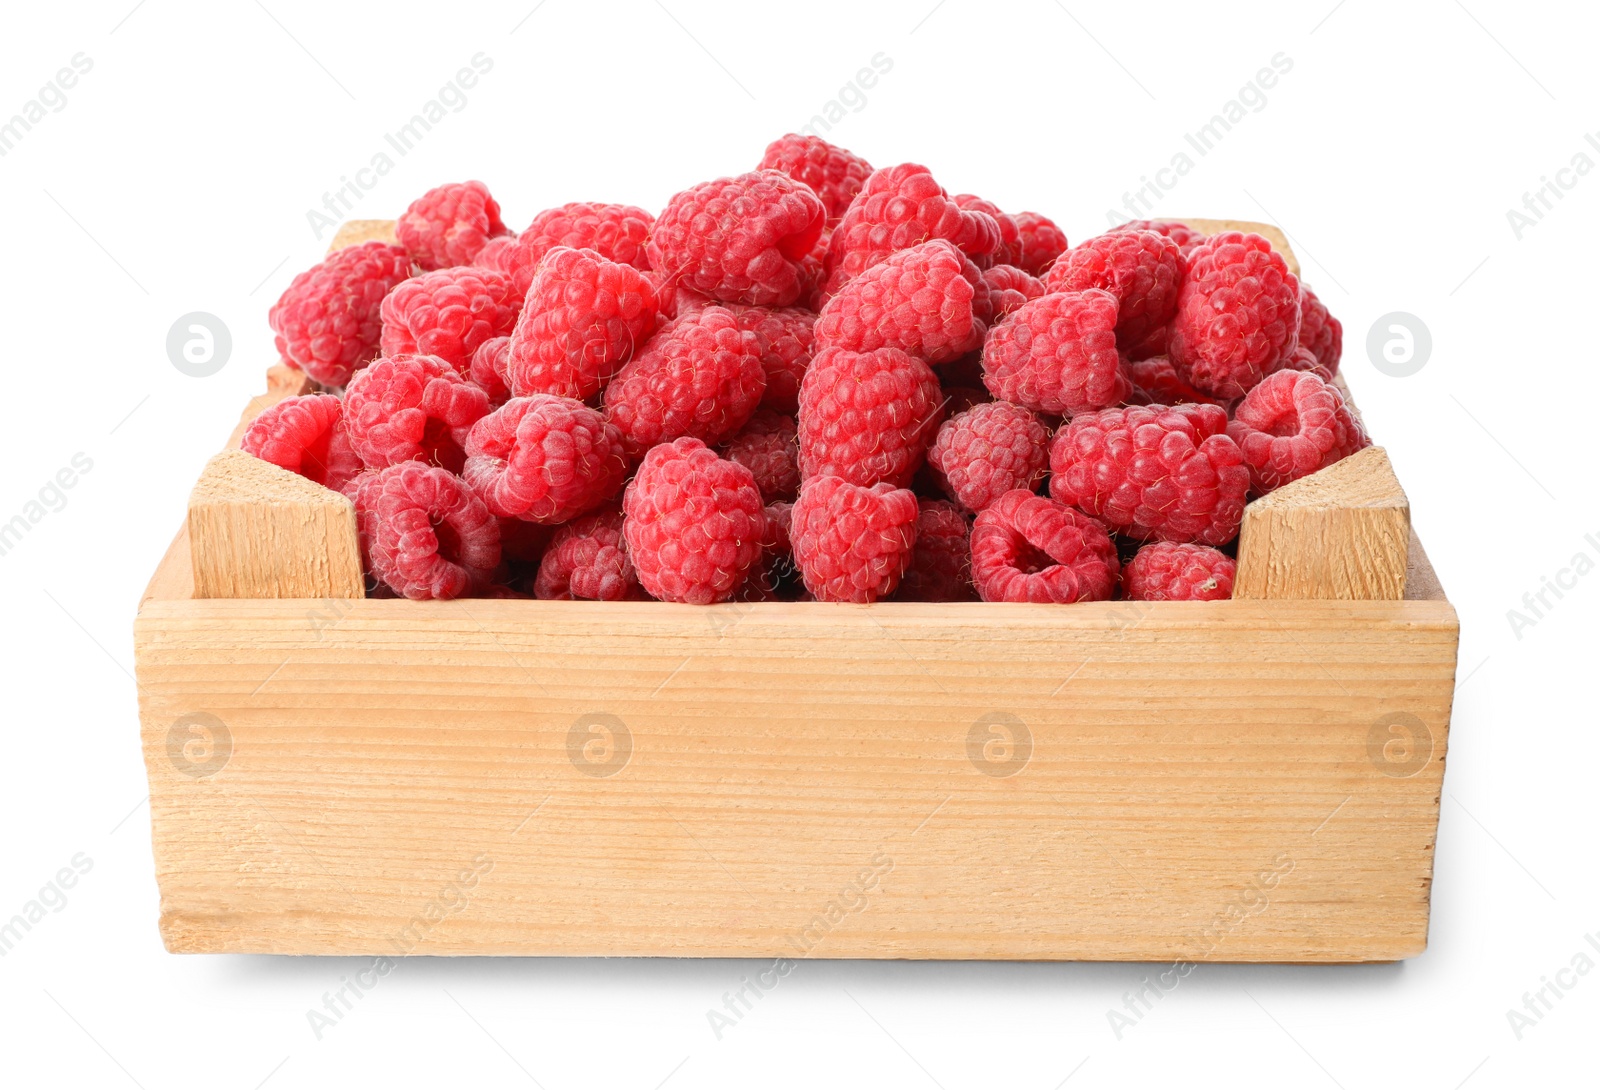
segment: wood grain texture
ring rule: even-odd
[[[396,220],[350,220],[342,224],[331,241],[327,251],[330,254],[347,247],[370,241],[379,241],[397,245]]]
[[[1257,234],[1265,238],[1284,259],[1289,271],[1299,277],[1300,265],[1284,231],[1276,225],[1248,221],[1179,217],[1177,221],[1206,234],[1215,234],[1227,231],[1238,231]]]

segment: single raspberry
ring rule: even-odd
[[[1238,397],[1284,363],[1297,344],[1301,323],[1299,282],[1281,257],[1262,236],[1234,231],[1212,236],[1195,248],[1190,257],[1189,273],[1182,286],[1168,352],[1181,373],[1195,388],[1220,397]]]
[[[982,271],[981,278],[989,293],[991,321],[1000,319],[1019,308],[1023,303],[1046,294],[1046,289],[1042,281],[1015,266],[1007,264],[997,264]]]
[[[364,469],[361,460],[352,447],[342,419],[342,402],[333,395],[314,394],[287,398],[263,410],[251,424],[242,437],[241,448],[246,452],[337,491]]]
[[[516,244],[503,251],[497,267],[509,276],[518,292],[526,292],[542,260],[549,251],[558,247],[593,250],[606,260],[632,266],[642,271],[651,267],[645,252],[646,242],[655,221],[651,214],[640,208],[619,204],[574,202],[541,212],[518,237]]]
[[[902,578],[895,596],[897,600],[935,602],[966,601],[977,597],[971,581],[969,537],[970,525],[967,517],[953,504],[943,501],[919,500],[916,535],[911,561]]]
[[[980,597],[987,602],[1066,603],[1109,600],[1116,588],[1119,565],[1115,546],[1102,524],[1064,504],[1019,489],[1004,494],[978,514],[971,536],[972,577]]]
[[[984,384],[997,398],[1050,414],[1075,413],[1116,405],[1126,398],[1129,388],[1116,349],[1117,302],[1105,291],[1093,289],[1081,292],[1056,292],[1028,301],[996,325],[983,347]]]
[[[509,233],[501,220],[499,206],[481,181],[468,181],[463,183],[448,183],[432,189],[410,204],[396,222],[396,237],[423,271],[471,264],[489,240]]]
[[[779,171],[811,188],[823,203],[829,223],[837,223],[873,171],[867,161],[818,137],[791,133],[771,142],[756,169]]]
[[[415,459],[436,464],[454,473],[461,469],[465,458],[463,448],[471,427],[488,412],[488,394],[441,359],[424,355],[409,355],[380,359],[355,375],[344,398],[344,421],[352,446],[369,467],[379,468]]]
[[[510,339],[507,335],[486,340],[473,354],[468,370],[468,376],[488,394],[491,407],[499,407],[511,396],[509,388],[508,367]]]
[[[928,454],[928,462],[940,473],[948,495],[968,511],[979,512],[1005,493],[1017,489],[1033,491],[1047,473],[1050,439],[1049,431],[1030,410],[1004,401],[981,404],[944,421]]]
[[[909,485],[942,419],[942,397],[937,378],[925,363],[891,346],[862,354],[839,348],[825,348],[814,358],[800,389],[799,458],[802,478],[833,475],[864,486],[886,481],[898,488]]]
[[[986,328],[973,314],[974,300],[982,279],[951,243],[935,240],[898,251],[850,280],[824,307],[814,327],[818,347],[836,347],[858,352],[869,352],[888,346],[935,363],[953,360],[981,345]]]
[[[1123,569],[1122,583],[1127,599],[1148,601],[1202,601],[1225,600],[1231,597],[1237,562],[1210,546],[1164,542],[1153,542],[1142,547]]]
[[[1016,264],[1030,275],[1042,277],[1054,261],[1069,248],[1067,236],[1052,220],[1040,214],[1031,212],[1019,212],[1011,215],[1018,229],[1020,256]]]
[[[898,251],[934,239],[947,239],[971,259],[991,256],[1000,243],[999,224],[985,212],[963,210],[933,178],[927,167],[907,163],[873,172],[831,236],[825,264],[827,275],[824,292],[831,297],[849,280]]]
[[[647,454],[623,496],[624,530],[628,551],[644,590],[662,601],[707,605],[730,599],[762,557],[767,518],[753,477],[746,467],[718,457],[697,438],[683,437],[656,445]]]
[[[381,470],[368,468],[363,470],[346,481],[339,490],[344,495],[352,502],[355,514],[359,549],[364,570],[368,576],[367,583],[368,597],[372,596],[375,584],[371,548],[374,531],[374,513]]]
[[[1181,377],[1169,358],[1163,354],[1127,364],[1127,372],[1136,392],[1143,395],[1142,401],[1159,405],[1174,405],[1183,403],[1212,404],[1227,408],[1232,401],[1216,399],[1193,388]]]
[[[1301,283],[1301,300],[1302,322],[1299,337],[1300,346],[1309,350],[1330,375],[1337,374],[1342,354],[1342,325],[1312,291]]]
[[[595,410],[573,399],[545,394],[513,399],[475,423],[466,439],[463,476],[497,517],[515,517],[549,525],[560,524],[597,507],[618,493],[630,469],[619,432]]]
[[[646,248],[652,267],[690,288],[719,301],[783,307],[801,298],[806,284],[800,261],[814,248],[827,216],[821,201],[807,186],[776,170],[763,170],[701,184],[675,195],[657,220]]]
[[[624,517],[620,508],[614,508],[576,520],[557,529],[541,562],[534,584],[535,597],[546,600],[580,599],[610,601],[641,599],[645,597],[626,549],[623,534]]]
[[[1311,350],[1303,346],[1297,346],[1279,370],[1287,370],[1313,373],[1326,382],[1332,382],[1334,373],[1322,364]]]
[[[1218,406],[1183,404],[1176,406],[1135,406],[1078,415],[1057,433],[1052,445],[1050,492],[1055,499],[1072,504],[1130,537],[1218,545],[1232,539],[1238,532],[1251,477],[1236,443],[1225,434],[1227,414]]]
[[[498,524],[481,500],[457,476],[440,467],[410,460],[392,465],[375,474],[368,486],[359,490],[371,534],[371,560],[374,574],[396,593],[412,600],[452,599],[488,588],[501,558]]]
[[[314,267],[298,275],[268,314],[279,354],[314,380],[331,388],[345,385],[354,371],[378,355],[381,332],[380,306],[390,290],[410,275],[411,261],[404,248],[375,241],[339,250]]]
[[[1314,374],[1283,369],[1268,376],[1240,401],[1226,432],[1238,445],[1249,468],[1252,486],[1258,494],[1265,494],[1289,482],[1315,472],[1371,444],[1360,422],[1352,415],[1339,390]]]
[[[1185,275],[1185,262],[1176,241],[1150,231],[1117,231],[1093,238],[1064,253],[1053,265],[1044,279],[1046,291],[1082,291],[1094,288],[1109,291],[1118,301],[1117,341],[1124,350],[1139,343],[1154,330],[1169,324],[1176,313],[1178,294]]]
[[[727,441],[722,451],[723,456],[750,469],[766,504],[795,499],[799,486],[797,430],[795,418],[759,408],[739,433]]]
[[[741,328],[756,334],[766,383],[761,406],[790,416],[797,411],[799,386],[814,352],[814,326],[818,315],[800,307],[766,308],[731,305],[727,308],[733,313]]]
[[[492,338],[511,334],[522,302],[505,277],[491,270],[473,266],[459,266],[428,272],[397,285],[382,301],[380,312],[382,317],[381,350],[384,356],[422,354],[440,357],[461,373],[468,373],[476,348]]]
[[[1022,246],[1020,230],[1015,218],[1001,211],[995,204],[973,194],[956,194],[953,199],[963,211],[984,212],[995,220],[999,231],[999,244],[991,254],[973,260],[982,268],[986,268],[993,264],[1017,265],[1022,258]]]
[[[506,367],[511,390],[520,397],[542,392],[584,400],[597,393],[654,330],[658,319],[655,291],[647,275],[629,265],[607,260],[594,251],[558,247],[548,252],[529,286],[526,301],[513,329]]]
[[[815,476],[804,481],[793,511],[791,531],[795,560],[801,570],[806,588],[820,601],[870,603],[893,594],[911,560],[917,531],[918,503],[914,493],[886,482],[863,487],[836,476]]]
[[[518,242],[518,236],[507,233],[491,239],[478,251],[470,264],[496,271],[512,279],[515,288],[515,278],[512,274],[514,265],[509,255],[514,252]],[[525,291],[526,283],[523,283],[520,290]]]
[[[747,422],[762,398],[765,382],[757,336],[741,328],[733,314],[719,306],[712,306],[665,324],[606,387],[604,396],[605,416],[619,427],[631,457],[638,458],[653,446],[687,435],[714,445],[734,433]]]
[[[1206,240],[1208,236],[1180,222],[1156,220],[1133,220],[1111,230],[1128,232],[1151,231],[1169,238],[1177,244],[1185,259],[1200,244]]]

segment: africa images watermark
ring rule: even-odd
[[[9,555],[29,532],[48,515],[62,511],[68,504],[67,491],[75,487],[83,476],[94,468],[94,461],[84,452],[78,452],[37,490],[35,497],[24,503],[19,513],[0,524],[0,556]]]
[[[64,910],[68,903],[67,891],[75,887],[81,877],[93,870],[94,862],[86,853],[79,852],[69,860],[70,866],[62,866],[51,879],[7,921],[0,925],[0,957],[5,957],[39,923],[47,918],[47,913],[56,914]]]
[[[70,103],[67,92],[75,87],[81,78],[93,70],[94,60],[85,53],[79,52],[71,57],[68,65],[61,68],[14,114],[0,125],[0,158],[10,154],[29,132],[53,113],[59,113]]]
[[[1525,1033],[1540,1023],[1574,989],[1596,968],[1597,961],[1581,948],[1569,958],[1568,964],[1556,970],[1551,976],[1542,975],[1540,989],[1522,994],[1522,1009],[1508,1008],[1506,1014],[1509,1027],[1518,1041],[1522,1040]],[[1600,931],[1583,935],[1583,941],[1600,957]]]
[[[1522,209],[1513,207],[1506,210],[1506,218],[1516,240],[1521,241],[1527,231],[1540,223],[1570,191],[1576,188],[1580,181],[1595,169],[1596,163],[1587,151],[1580,148],[1571,158],[1568,164],[1556,170],[1553,176],[1541,175],[1541,186],[1523,194]],[[1583,139],[1596,154],[1600,156],[1600,131],[1584,133]]]
[[[1573,554],[1568,564],[1556,570],[1554,577],[1541,575],[1541,586],[1535,591],[1525,593],[1522,598],[1522,609],[1507,610],[1507,620],[1517,640],[1522,641],[1526,630],[1535,626],[1549,614],[1568,592],[1575,590],[1580,579],[1596,569],[1596,557],[1600,555],[1600,538],[1595,533],[1585,534],[1584,542],[1593,552],[1581,548]]]
[[[825,103],[806,125],[797,130],[799,134],[820,137],[846,118],[849,113],[858,113],[868,105],[867,91],[875,87],[881,78],[894,68],[893,58],[881,51],[870,57],[870,67],[864,66],[839,90],[836,97]]]

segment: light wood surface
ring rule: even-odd
[[[332,253],[347,247],[370,241],[380,241],[393,244],[398,243],[395,230],[396,220],[351,220],[342,224],[331,241],[327,252]]]

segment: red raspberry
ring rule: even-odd
[[[641,599],[645,597],[626,549],[623,534],[624,519],[620,508],[614,508],[582,518],[558,528],[541,562],[534,584],[535,597],[546,600],[565,600],[580,599],[610,601]]]
[[[801,261],[815,247],[827,215],[821,201],[807,186],[778,171],[764,170],[700,184],[673,196],[657,221],[646,248],[652,266],[693,290],[720,301],[783,307],[801,298],[806,287]]]
[[[835,476],[817,476],[805,480],[793,510],[791,532],[795,560],[802,573],[805,586],[819,601],[869,603],[893,594],[911,560],[917,530],[918,502],[913,492],[884,482],[865,487]]]
[[[790,133],[769,144],[756,169],[779,171],[810,187],[823,203],[829,223],[837,223],[874,169],[867,161],[818,137]]]
[[[513,260],[509,255],[515,252],[518,242],[518,236],[508,233],[489,240],[478,252],[471,263],[477,266],[494,270],[512,279],[515,287],[516,279],[513,275]],[[519,289],[525,291],[526,285],[525,281]]]
[[[1232,404],[1231,400],[1219,400],[1197,391],[1180,376],[1168,357],[1162,354],[1128,364],[1127,372],[1136,392],[1143,395],[1142,401],[1159,405],[1174,405],[1183,403],[1212,404],[1227,408]]]
[[[497,272],[474,266],[459,266],[429,272],[400,283],[384,298],[380,310],[382,319],[381,350],[383,355],[425,354],[440,357],[461,373],[467,373],[475,350],[489,339],[510,334],[523,301],[513,293],[509,281]]]
[[[816,314],[798,307],[765,308],[730,305],[728,309],[734,314],[740,328],[756,334],[767,382],[761,403],[762,407],[792,416],[797,410],[799,386],[813,355]]]
[[[1300,346],[1310,351],[1331,376],[1337,374],[1342,354],[1342,325],[1312,291],[1302,283],[1301,288],[1301,300],[1302,322],[1299,337]]]
[[[855,277],[827,302],[817,320],[815,331],[817,345],[867,353],[888,345],[932,363],[954,360],[982,344],[985,328],[973,313],[975,295],[981,282],[972,266],[950,242],[935,240],[898,251]]]
[[[1226,432],[1238,445],[1249,468],[1252,486],[1258,494],[1265,494],[1289,482],[1315,472],[1371,444],[1360,422],[1352,415],[1339,390],[1314,374],[1283,369],[1268,376],[1240,401]]]
[[[993,264],[1016,265],[1022,258],[1022,245],[1019,227],[1015,218],[1003,212],[991,202],[972,194],[956,194],[953,199],[963,211],[986,213],[995,220],[999,231],[999,243],[993,253],[973,260],[983,269]]]
[[[463,476],[497,517],[514,517],[549,525],[559,524],[592,510],[614,496],[625,481],[629,467],[620,434],[599,412],[576,400],[550,395],[514,398],[474,424],[467,438]]]
[[[1184,404],[1176,406],[1136,406],[1077,415],[1057,433],[1052,445],[1050,492],[1057,500],[1072,504],[1130,537],[1218,545],[1232,539],[1239,531],[1250,475],[1237,444],[1225,434],[1227,414],[1218,406]]]
[[[764,543],[769,554],[781,556],[785,555],[792,556],[791,530],[794,504],[792,502],[781,501],[767,504],[765,509],[768,517],[768,536]]]
[[[962,210],[922,165],[907,163],[873,172],[831,236],[825,264],[827,275],[824,294],[833,295],[849,280],[898,251],[932,239],[946,239],[972,259],[992,255],[1000,241],[999,226],[988,213]]]
[[[468,371],[468,376],[488,394],[491,407],[499,407],[511,396],[508,381],[508,367],[510,339],[507,335],[486,340],[473,354]]]
[[[276,348],[282,357],[325,387],[345,386],[354,370],[377,356],[381,332],[380,306],[390,290],[410,275],[411,261],[403,248],[375,241],[339,250],[314,267],[298,275],[269,312],[269,323],[276,336]]]
[[[766,504],[795,498],[800,484],[796,422],[792,417],[760,408],[741,431],[727,442],[722,452],[723,456],[750,469]]]
[[[989,310],[992,317],[988,320],[997,320],[1014,311],[1030,299],[1038,298],[1047,293],[1043,282],[1015,266],[1007,264],[998,264],[982,271],[981,278],[989,294]]]
[[[439,467],[408,460],[378,471],[359,492],[370,533],[371,564],[375,575],[396,593],[413,600],[452,599],[489,588],[501,557],[498,523],[482,502],[459,477]]]
[[[864,486],[886,481],[898,488],[909,485],[942,418],[942,399],[937,378],[925,363],[895,348],[885,347],[864,354],[832,347],[819,351],[808,370],[800,390],[799,455],[802,479],[830,474]]]
[[[408,460],[419,460],[439,465],[454,473],[462,468],[465,456],[462,448],[472,426],[488,412],[488,395],[444,361],[424,354],[380,359],[354,376],[344,398],[344,420],[352,446],[369,467],[381,468]]]
[[[1169,238],[1177,244],[1186,259],[1199,244],[1209,237],[1178,221],[1146,220],[1134,220],[1112,229],[1112,232],[1123,232],[1152,231]]]
[[[718,457],[697,438],[681,437],[651,448],[627,489],[623,500],[625,539],[642,587],[656,599],[708,606],[728,599],[741,587],[751,569],[760,561],[767,532],[766,517],[754,479],[746,467]]]
[[[1034,490],[1045,475],[1049,462],[1050,431],[1027,409],[1004,401],[981,404],[944,421],[928,454],[928,461],[940,474],[948,494],[967,511],[979,512],[1010,490]]]
[[[646,274],[626,264],[606,260],[594,251],[559,247],[548,251],[529,285],[527,299],[513,329],[506,367],[511,390],[520,397],[543,392],[583,400],[597,393],[653,331],[658,319],[655,291]]]
[[[593,250],[606,260],[647,270],[651,267],[645,251],[646,242],[655,221],[651,214],[640,208],[619,204],[574,202],[541,212],[519,236],[515,246],[509,247],[500,255],[500,270],[509,276],[517,290],[526,292],[542,260],[549,251],[558,247]]]
[[[944,501],[919,500],[916,537],[911,560],[902,578],[895,596],[897,600],[934,602],[967,601],[977,597],[971,581],[969,538],[970,526],[967,517],[954,505]]]
[[[1151,231],[1121,231],[1097,236],[1066,252],[1054,263],[1043,281],[1047,291],[1082,291],[1094,288],[1109,291],[1118,301],[1117,341],[1124,350],[1137,344],[1154,330],[1169,324],[1176,313],[1178,294],[1185,275],[1185,263],[1176,241]]]
[[[1087,291],[1051,293],[1027,302],[994,327],[983,348],[984,383],[996,397],[1038,411],[1057,414],[1082,412],[1115,405],[1124,400],[1130,390],[1116,350],[1117,302],[1105,291],[1093,289]]]
[[[1030,212],[1019,212],[1012,215],[1019,232],[1019,260],[1014,263],[1034,277],[1042,277],[1057,257],[1068,249],[1068,238],[1053,221],[1041,214]]]
[[[1303,346],[1299,346],[1291,354],[1280,370],[1307,372],[1315,374],[1326,382],[1331,382],[1334,376],[1332,372],[1322,364],[1311,350]]]
[[[499,206],[481,181],[469,181],[462,183],[448,183],[430,190],[412,203],[396,222],[396,236],[418,266],[425,271],[472,263],[488,240],[509,233],[501,220]]]
[[[714,445],[737,431],[749,420],[764,393],[765,377],[756,335],[742,329],[733,314],[720,306],[712,306],[665,324],[605,388],[604,402],[606,418],[618,426],[631,456],[637,458],[653,446],[687,435]]]
[[[245,452],[337,491],[364,469],[362,462],[352,447],[342,420],[342,402],[333,395],[314,394],[287,398],[263,410],[242,436],[241,447]]]
[[[1215,549],[1204,545],[1154,542],[1142,547],[1123,569],[1122,583],[1127,599],[1150,601],[1201,601],[1224,600],[1231,598],[1237,562]]]
[[[972,577],[980,597],[987,602],[1066,603],[1109,600],[1116,587],[1119,564],[1115,547],[1103,525],[1067,505],[1021,490],[1008,491],[978,515],[971,537]]]
[[[1255,234],[1224,232],[1201,243],[1191,254],[1189,272],[1181,290],[1169,345],[1171,359],[1192,386],[1220,397],[1239,397],[1285,362],[1297,343],[1301,322],[1299,284],[1282,257],[1273,250],[1267,240]]]

